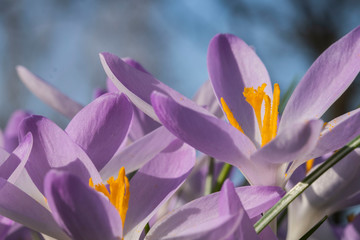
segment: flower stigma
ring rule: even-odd
[[[272,140],[276,136],[277,132],[278,110],[279,105],[280,101],[280,89],[278,83],[274,84],[274,90],[272,104],[270,98],[264,91],[266,84],[264,83],[256,89],[252,87],[249,88],[245,88],[243,94],[246,100],[253,108],[261,135],[261,146],[263,146]],[[244,133],[241,127],[233,115],[233,114],[223,98],[221,98],[221,104],[223,109],[230,124],[239,130]],[[265,102],[265,110],[263,120],[261,117],[262,102]]]
[[[125,174],[125,169],[123,166],[119,171],[117,179],[115,181],[114,177],[110,177],[107,182],[109,185],[109,189],[102,183],[98,184],[94,186],[92,178],[89,179],[89,186],[97,191],[102,193],[108,198],[110,202],[118,211],[121,218],[123,227],[125,222],[127,210],[128,210],[128,206],[130,195],[129,187],[129,183],[128,179]]]

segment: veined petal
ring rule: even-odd
[[[134,142],[130,145],[126,147],[112,158],[104,168],[100,172],[102,178],[107,179],[112,176],[116,177],[118,173],[118,169],[124,167],[127,173],[133,172],[141,167],[146,163],[156,156],[160,152],[162,151],[177,138],[172,134],[164,127],[162,126],[150,133]]]
[[[279,134],[275,138],[252,155],[251,158],[254,161],[273,163],[287,163],[295,160],[312,151],[316,145],[323,125],[323,121],[314,119],[307,122],[299,123],[295,124],[288,128],[284,130]]]
[[[189,107],[197,109],[207,114],[211,114],[204,109],[203,109],[187,98],[156,79],[149,74],[140,71],[129,65],[113,54],[107,53],[100,53],[100,59],[105,71],[108,76],[119,90],[127,95],[134,104],[141,110],[156,121],[160,122],[151,105],[150,96],[153,91],[161,92],[174,98],[182,101]]]
[[[69,239],[66,235],[58,226],[54,220],[50,212],[45,208],[38,203],[32,198],[12,184],[5,180],[0,177],[0,195],[5,197],[0,197],[0,214],[33,229],[37,231],[42,232],[48,235],[57,239]]]
[[[281,119],[279,132],[280,131],[298,121],[304,121],[315,118],[320,118],[323,114],[331,105],[348,87],[356,77],[360,70],[360,27],[358,27],[333,44],[322,54],[318,58],[312,65],[294,91],[287,104]]]
[[[360,134],[360,124],[359,126],[360,118],[360,108],[355,110],[338,117],[333,120],[326,125],[324,130],[320,133],[320,138],[315,148],[309,158],[315,158],[336,150],[344,146],[350,141]]]
[[[238,167],[246,173],[246,167],[251,164],[248,159],[250,154],[256,151],[256,149],[252,142],[242,133],[227,123],[215,117],[207,115],[189,108],[177,102],[171,98],[160,93],[154,92],[152,95],[152,103],[155,111],[165,127],[167,127],[169,131],[182,140],[186,142],[195,148],[221,161],[229,163]]]
[[[126,137],[128,133],[133,113],[131,104],[124,94],[112,94],[108,93],[98,98],[82,109],[71,121],[65,130],[75,143],[76,143],[85,151],[99,171],[103,168],[106,164],[114,155]]]
[[[183,240],[187,236],[198,236],[206,236],[207,231],[221,230],[221,227],[230,227],[228,230],[235,231],[228,224],[231,224],[227,221],[226,216],[230,219],[231,215],[221,215],[219,210],[220,196],[227,193],[223,191],[206,196],[195,200],[175,210],[157,221],[148,234],[146,239],[170,239],[179,235]],[[282,188],[274,187],[243,187],[235,189],[237,194],[247,213],[250,217],[254,217],[265,211],[282,197],[277,192]],[[234,213],[232,222],[233,224],[240,220],[241,223],[237,222],[237,226],[240,225],[246,229],[242,234],[248,234],[253,237],[250,231],[251,229],[255,232],[251,223],[248,222],[249,217],[245,218],[245,213],[243,208],[238,214]],[[235,196],[229,191],[227,191],[228,197],[232,199]],[[216,229],[206,228],[206,222],[207,222]],[[249,215],[248,206],[254,210]],[[275,190],[272,194],[270,189]],[[209,237],[213,236],[212,233],[211,231]],[[248,228],[250,224],[251,228],[249,230]],[[221,199],[225,199],[223,195]],[[254,239],[252,238],[244,238],[247,239]],[[244,199],[246,203],[243,202]]]
[[[21,80],[28,88],[31,92],[44,102],[65,116],[71,119],[77,112],[81,110],[83,106],[66,96],[58,90],[42,79],[30,72],[29,70],[22,66],[17,66],[17,72]]]
[[[218,34],[210,42],[207,59],[209,75],[216,95],[220,103],[220,97],[224,99],[247,136],[253,141],[260,142],[260,133],[257,125],[257,121],[252,108],[245,100],[243,93],[244,89],[251,87],[257,88],[264,83],[268,86],[265,89],[266,94],[272,98],[272,87],[268,73],[264,65],[252,48],[239,38],[230,34]]]
[[[122,224],[120,216],[118,212],[112,204],[105,198],[95,191],[91,189],[86,185],[76,176],[66,172],[52,170],[46,175],[45,184],[45,197],[47,198],[50,208],[55,219],[59,226],[67,232],[72,239],[87,240],[108,239],[110,240],[121,239],[122,235]]]
[[[55,124],[44,117],[34,115],[24,120],[19,128],[19,136],[21,141],[27,133],[31,131],[33,138],[33,146],[26,168],[33,181],[42,193],[43,191],[43,183],[46,173],[53,168],[66,168],[71,172],[78,175],[86,184],[91,176],[95,184],[101,182],[100,176],[94,165],[84,151],[61,129]]]
[[[126,239],[139,239],[142,231],[146,224],[156,212],[174,193],[182,184],[190,173],[195,163],[195,150],[188,145],[183,143],[179,140],[175,140],[169,147],[159,154],[138,171],[134,177],[130,181],[130,201],[124,228]]]

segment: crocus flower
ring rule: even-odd
[[[334,231],[337,237],[337,239],[341,240],[354,239],[360,239],[360,215],[357,215],[356,217],[345,226],[342,227],[336,226]]]
[[[268,74],[263,64],[252,48],[235,36],[228,34],[219,34],[210,42],[208,57],[209,73],[213,88],[231,125],[227,124],[193,102],[149,75],[130,67],[117,57],[109,53],[100,53],[100,58],[106,73],[120,91],[126,93],[133,103],[154,119],[162,123],[173,134],[197,149],[217,159],[231,164],[239,168],[252,185],[275,185],[284,186],[293,169],[308,160],[339,148],[345,144],[360,133],[358,122],[360,117],[359,109],[341,116],[328,124],[324,131],[322,121],[318,119],[327,109],[347,88],[359,72],[360,66],[359,56],[360,52],[360,28],[356,28],[331,46],[315,61],[297,87],[289,100],[277,130],[277,107],[280,90],[276,87],[273,95]],[[288,165],[293,161],[293,167],[286,173]]]
[[[205,196],[188,203],[165,216],[155,223],[150,230],[145,239],[206,239],[210,240],[214,239],[260,239],[253,227],[253,219],[273,205],[283,193],[282,189],[275,187],[266,187],[258,186],[234,188],[230,180],[226,180],[220,192]],[[271,230],[268,229],[261,235],[262,239],[276,239]],[[278,192],[273,191],[278,188]]]
[[[124,237],[128,239],[138,239],[145,225],[161,205],[166,202],[184,181],[190,172],[195,162],[195,150],[179,140],[175,140],[166,150],[156,156],[139,170],[127,184],[126,204],[128,209],[125,216],[120,214],[103,195],[103,191],[97,192],[87,186],[89,179],[86,175],[91,177],[91,185],[95,185],[95,189],[99,190],[102,180],[95,182],[94,177],[98,177],[99,173],[95,174],[74,172],[72,167],[82,165],[79,170],[88,168],[80,161],[75,165],[76,160],[69,161],[69,165],[58,169],[64,170],[52,170],[43,181],[45,186],[43,192],[48,202],[50,210],[43,206],[10,182],[0,178],[0,194],[10,196],[0,200],[0,214],[15,220],[31,228],[58,239],[66,239],[70,238],[81,239],[112,239]],[[124,168],[119,172],[120,180],[125,181]],[[113,192],[113,180],[109,179],[111,195]],[[121,198],[121,194],[111,196]],[[48,152],[49,148],[43,150]],[[67,170],[72,170],[74,174]],[[69,151],[73,151],[70,147]],[[33,177],[41,177],[41,175]],[[122,216],[125,220],[121,220]]]
[[[356,205],[360,203],[360,185],[358,178],[360,171],[360,149],[355,149],[355,150],[326,172],[303,193],[290,204],[288,212],[288,239],[297,239],[304,234],[323,218],[348,207]],[[297,174],[302,174],[297,170]],[[300,168],[299,170],[305,170]]]

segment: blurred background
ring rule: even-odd
[[[62,126],[66,124],[67,120],[32,95],[19,80],[15,70],[16,65],[23,65],[59,89],[73,99],[83,104],[90,103],[95,87],[105,87],[105,74],[99,61],[98,52],[108,51],[122,57],[130,57],[140,62],[150,72],[159,79],[187,96],[192,97],[201,84],[208,79],[206,59],[208,44],[212,37],[218,33],[232,33],[240,37],[253,47],[266,66],[273,82],[279,82],[283,94],[295,83],[299,81],[316,57],[335,41],[360,24],[360,1],[356,0],[309,0],[279,1],[191,0],[173,1],[147,0],[127,1],[123,0],[83,1],[59,0],[40,0],[36,1],[14,0],[0,0],[0,127],[4,127],[11,113],[17,109],[27,109],[33,113],[47,116]],[[359,106],[360,84],[357,79],[340,100],[325,116],[325,120]]]

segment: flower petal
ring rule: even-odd
[[[201,106],[205,107],[208,111],[216,116],[216,117],[221,118],[224,116],[222,110],[216,97],[213,90],[211,82],[208,80],[202,85],[196,93],[193,99],[200,106]]]
[[[30,116],[30,113],[20,110],[18,110],[13,113],[8,121],[8,122],[3,134],[4,136],[4,147],[8,152],[12,152],[18,145],[19,144],[18,137],[18,132],[19,126],[22,120]]]
[[[73,239],[85,240],[90,239],[121,239],[122,235],[122,222],[119,214],[113,205],[104,197],[97,192],[91,189],[86,185],[76,176],[66,172],[60,171],[52,170],[46,175],[45,184],[45,196],[48,200],[49,206],[56,221],[71,237]]]
[[[75,144],[67,134],[55,124],[49,120],[43,117],[34,115],[26,119],[21,123],[19,131],[19,136],[22,141],[26,133],[31,132],[33,137],[33,146],[26,168],[33,181],[42,193],[43,191],[43,183],[46,173],[53,168],[68,168],[70,172],[78,175],[86,184],[91,176],[95,184],[99,183],[101,180],[99,174],[94,165],[84,151],[76,144]]]
[[[57,239],[69,239],[66,235],[58,226],[52,217],[50,212],[25,193],[20,190],[12,184],[1,178],[0,179],[0,195],[5,197],[0,197],[0,214],[33,229],[37,231],[42,232]]]
[[[135,105],[141,110],[156,121],[159,121],[151,105],[150,96],[153,91],[158,91],[173,97],[182,101],[188,106],[192,108],[199,109],[207,114],[207,110],[203,109],[187,98],[156,79],[149,74],[140,71],[129,65],[113,54],[107,53],[100,53],[100,59],[106,73],[120,91],[126,94]]]
[[[17,72],[21,80],[27,87],[31,92],[44,102],[65,116],[71,119],[77,112],[81,110],[83,106],[66,96],[58,90],[42,79],[30,72],[29,70],[22,66],[17,66]]]
[[[323,123],[322,120],[309,120],[311,121],[296,124],[284,130],[280,133],[271,141],[256,152],[250,157],[254,161],[273,163],[285,163],[293,161],[306,154],[313,150],[318,140]]]
[[[245,169],[250,164],[248,159],[249,155],[255,151],[255,147],[247,137],[235,128],[221,120],[186,107],[171,98],[160,93],[154,92],[152,95],[152,103],[157,114],[164,126],[168,128],[169,131],[182,140],[186,142],[195,148],[221,161],[227,162],[240,168]]]
[[[110,93],[99,97],[81,110],[71,121],[65,130],[75,143],[77,143],[88,155],[98,170],[101,170],[105,165],[113,156],[120,146],[126,137],[128,133],[133,113],[131,104],[124,94],[111,94]]]
[[[261,142],[260,134],[254,112],[251,106],[245,100],[243,93],[245,87],[252,87],[256,88],[266,83],[265,91],[272,99],[272,87],[268,73],[264,65],[252,48],[239,38],[230,34],[218,34],[210,42],[207,59],[209,75],[216,95],[219,100],[222,96],[247,136],[255,142]]]
[[[112,176],[116,177],[120,168],[124,167],[127,173],[133,172],[141,167],[146,163],[156,156],[160,152],[162,151],[177,138],[172,134],[164,127],[161,127],[141,138],[125,148],[113,157],[108,163],[100,172],[103,179],[107,179]]]
[[[138,239],[145,225],[156,212],[173,194],[182,184],[190,173],[195,163],[195,150],[186,144],[183,143],[179,140],[175,140],[170,146],[139,170],[130,182],[130,194],[129,207],[124,227],[125,233],[125,238],[134,239]]]
[[[195,200],[175,210],[159,220],[150,230],[147,236],[150,239],[171,239],[172,236],[180,236],[185,237],[189,232],[193,234],[197,233],[206,235],[206,231],[210,231],[210,229],[206,227],[206,222],[210,221],[209,224],[214,227],[221,227],[221,224],[226,224],[226,219],[221,218],[219,210],[220,196],[225,192],[218,192]],[[277,193],[282,188],[274,187],[242,187],[240,188],[236,188],[236,192],[246,211],[249,215],[247,208],[251,205],[252,210],[249,216],[253,217],[257,216],[272,206],[277,201],[282,197]],[[245,212],[241,211],[237,216],[240,218],[235,218],[232,222],[233,223],[238,219],[242,221],[240,225],[246,229],[242,234],[248,234],[253,237],[257,235],[251,235],[251,229],[255,232],[252,226],[244,216]],[[241,201],[246,199],[246,204]],[[271,191],[276,189],[276,191],[271,193]],[[229,197],[233,198],[232,193]],[[226,231],[223,231],[223,236]],[[252,238],[244,238],[247,239],[254,239]],[[221,228],[215,230],[221,230]]]
[[[287,104],[283,113],[279,131],[296,122],[316,118],[320,118],[324,113],[332,104],[348,87],[356,77],[360,70],[360,27],[358,27],[333,44],[322,54],[318,58],[309,69],[294,91]]]
[[[324,130],[320,133],[320,138],[313,152],[309,158],[315,158],[336,150],[344,146],[350,141],[360,134],[360,124],[359,126],[360,118],[360,108],[355,110],[347,113],[333,120],[326,125]]]

